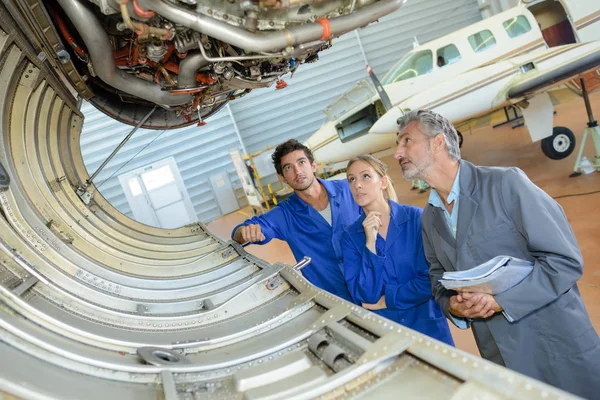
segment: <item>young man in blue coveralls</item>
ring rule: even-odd
[[[267,244],[273,237],[286,241],[298,262],[306,255],[312,259],[311,264],[302,269],[302,273],[311,283],[348,301],[352,301],[346,285],[341,267],[341,252],[340,239],[345,228],[358,218],[361,209],[354,201],[346,180],[322,180],[315,177],[317,167],[312,152],[300,142],[292,139],[278,146],[272,156],[277,175],[295,191],[287,201],[283,202],[266,214],[253,217],[235,227],[232,233],[232,239],[240,243],[252,242],[258,244]]]

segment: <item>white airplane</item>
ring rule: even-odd
[[[398,118],[407,110],[428,108],[445,116],[456,125],[514,104],[521,110],[532,141],[542,140],[542,151],[551,159],[561,159],[570,155],[575,146],[575,137],[569,129],[562,127],[553,128],[553,107],[547,91],[566,81],[600,66],[600,1],[566,0],[538,0],[534,1],[522,1],[515,7],[421,46],[417,46],[394,65],[381,81],[384,91],[376,89],[368,78],[362,80],[323,110],[330,120],[306,141],[318,160],[325,163],[345,160],[359,153],[371,153],[387,149],[394,145]],[[600,77],[598,71],[593,72],[596,78]]]

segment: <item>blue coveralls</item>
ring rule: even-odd
[[[313,284],[346,300],[353,301],[344,280],[341,263],[342,256],[340,243],[340,239],[344,229],[359,217],[361,209],[353,200],[347,181],[343,180],[337,180],[329,181],[317,179],[326,189],[329,199],[332,217],[332,226],[312,207],[299,198],[295,193],[268,213],[250,218],[233,229],[232,237],[239,226],[254,224],[259,224],[266,239],[256,244],[265,244],[274,238],[286,240],[298,262],[305,256],[311,257],[312,262],[302,270],[303,275]]]
[[[446,319],[441,309],[433,298],[427,262],[424,256],[421,228],[421,208],[402,205],[389,200],[391,211],[390,222],[386,239],[378,235],[376,242],[376,255],[366,248],[366,236],[362,224],[365,218],[364,214],[345,230],[341,241],[345,279],[351,294],[357,304],[363,303],[376,304],[384,294],[387,308],[375,312],[382,316],[448,344],[454,345]]]

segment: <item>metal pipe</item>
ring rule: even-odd
[[[147,120],[150,117],[157,107],[158,106],[154,106],[142,119],[130,132],[113,151],[107,158],[99,167],[86,181],[87,184],[91,184],[95,178],[103,169],[117,153],[127,142],[132,136]]]
[[[190,88],[199,86],[198,85],[196,77],[197,70],[209,64],[209,61],[199,52],[191,53],[179,63],[179,70],[177,88]]]
[[[209,57],[201,43],[199,43],[198,46],[200,49],[202,56],[208,61],[212,62],[233,61],[253,60],[258,59],[268,59],[276,57],[286,57],[286,55],[282,54],[257,55],[255,56],[238,56],[216,57]]]
[[[114,88],[141,98],[148,101],[162,105],[174,106],[191,102],[193,97],[189,95],[175,95],[161,90],[160,86],[143,80],[130,75],[117,68],[114,61],[113,50],[107,35],[102,26],[91,10],[86,7],[80,0],[58,0],[58,2],[75,26],[86,45],[96,74],[103,81]]]
[[[294,270],[299,271],[310,264],[312,260],[311,257],[305,256],[303,259],[293,266],[292,267]]]
[[[311,15],[326,15],[338,9],[346,7],[347,0],[278,0],[267,5],[265,1],[265,7],[261,6],[259,1],[259,7],[269,10],[273,10],[282,11],[288,15],[292,14],[296,17],[299,11],[298,9],[304,5],[310,5]],[[378,0],[365,0],[366,4],[375,2]]]
[[[150,36],[159,38],[164,39],[170,39],[172,35],[171,31],[167,29],[159,28],[147,25],[146,24],[132,21],[128,9],[127,5],[130,0],[121,0],[119,3],[122,17],[124,22],[130,29],[136,33],[142,38]]]
[[[283,31],[259,32],[250,32],[223,22],[182,8],[161,0],[138,0],[138,4],[147,10],[151,10],[176,23],[252,52],[279,51],[287,47],[314,41],[328,39],[323,25],[318,22],[291,27]],[[331,37],[338,36],[357,28],[362,27],[400,8],[406,0],[381,0],[364,7],[352,14],[327,20],[324,25],[329,24]]]

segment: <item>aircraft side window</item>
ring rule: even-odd
[[[468,37],[468,40],[473,50],[477,53],[485,50],[494,46],[495,46],[496,42],[495,38],[490,30],[484,30]]]
[[[451,44],[440,48],[437,51],[437,66],[440,67],[455,63],[461,59],[460,53],[457,48],[454,44]]]
[[[431,50],[424,50],[412,53],[409,53],[404,57],[399,62],[392,72],[386,75],[382,83],[387,84],[413,78],[422,75],[430,73],[433,68],[433,54]]]
[[[503,25],[510,38],[514,38],[524,34],[531,31],[531,26],[529,22],[525,16],[519,15],[504,22]]]

